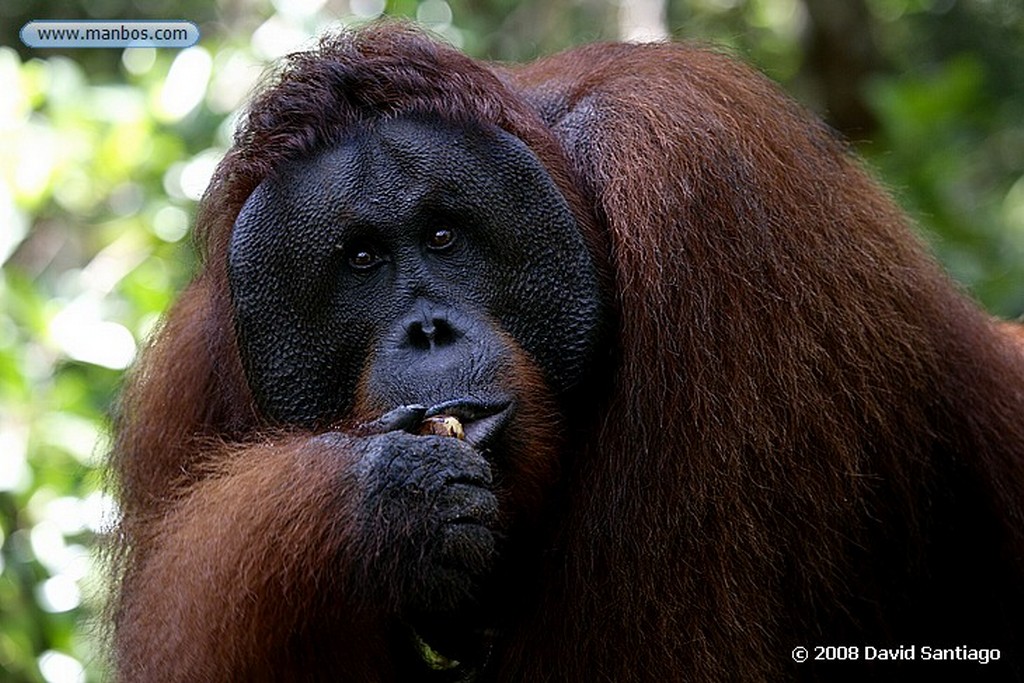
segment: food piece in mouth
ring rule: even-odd
[[[418,430],[418,434],[423,435],[435,435],[449,437],[453,437],[461,440],[465,440],[465,433],[462,424],[458,418],[448,415],[438,415],[425,418],[421,423]]]

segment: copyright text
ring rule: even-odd
[[[792,657],[795,662],[820,661],[850,662],[861,661],[883,661],[906,662],[910,661],[973,662],[982,665],[1001,660],[1001,651],[997,648],[973,647],[965,645],[950,647],[941,647],[911,644],[885,647],[871,645],[855,646],[837,645],[805,647],[801,646],[793,649]]]

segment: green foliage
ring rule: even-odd
[[[97,679],[102,666],[95,627],[102,589],[94,546],[98,533],[111,519],[114,507],[103,493],[98,469],[107,447],[107,422],[125,365],[191,270],[191,251],[181,242],[193,203],[168,191],[168,172],[195,150],[210,146],[215,130],[212,124],[180,134],[186,122],[161,121],[159,97],[173,55],[158,55],[150,71],[118,85],[94,85],[76,62],[63,57],[23,62],[10,50],[0,52],[0,88],[17,97],[0,115],[0,145],[4,183],[0,188],[0,211],[9,217],[0,244],[5,261],[0,280],[0,606],[0,679],[17,681]]]
[[[203,22],[201,46],[185,51],[32,52],[0,47],[0,328],[0,681],[98,681],[104,671],[98,637],[102,588],[96,550],[98,533],[113,520],[117,508],[104,492],[100,465],[109,445],[109,422],[123,371],[195,266],[185,234],[204,183],[230,140],[231,116],[259,76],[262,63],[296,46],[291,36],[309,36],[334,20],[323,3],[279,0],[271,3],[163,4],[155,16],[188,18]],[[1024,75],[1024,11],[1012,0],[869,0],[868,30],[882,57],[862,92],[878,127],[856,141],[918,221],[953,274],[995,313],[1012,316],[1024,312]],[[387,13],[415,18],[475,55],[519,61],[585,41],[615,38],[617,4],[608,0],[566,2],[494,0],[390,0]],[[668,3],[668,20],[676,37],[708,39],[744,55],[814,106],[814,84],[804,76],[815,67],[804,44],[813,0],[679,0]],[[147,13],[127,0],[112,0],[110,17],[143,16]],[[351,2],[352,21],[373,17],[386,3]],[[31,16],[54,16],[39,0],[27,0],[17,10]],[[62,17],[91,16],[81,2]],[[17,44],[9,25],[0,32]]]
[[[1024,69],[1024,4],[999,0],[951,3],[932,0],[875,0],[874,5],[898,9],[897,20],[882,24],[878,39],[895,67],[893,73],[879,75],[870,81],[865,94],[879,118],[880,130],[872,143],[862,147],[904,204],[924,228],[923,232],[951,273],[994,313],[1012,318],[1024,314]]]
[[[970,55],[961,55],[926,76],[893,77],[876,81],[868,92],[883,125],[878,145],[885,153],[871,155],[884,176],[902,183],[894,188],[906,207],[929,228],[924,232],[953,276],[967,287],[993,311],[1004,316],[1020,315],[1024,307],[1024,217],[1022,213],[1022,158],[1006,157],[1005,145],[1015,146],[1018,154],[1024,151],[1024,126],[1001,125],[998,103],[990,98],[983,66]]]

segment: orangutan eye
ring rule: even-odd
[[[434,230],[430,233],[427,239],[427,247],[432,250],[443,250],[451,246],[455,240],[455,233],[451,229],[442,227]]]
[[[381,256],[370,246],[363,244],[357,244],[350,247],[347,251],[348,264],[355,270],[367,270],[375,266],[382,261]]]

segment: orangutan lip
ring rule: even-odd
[[[462,423],[466,440],[477,449],[485,448],[489,443],[508,422],[513,412],[512,401],[504,400],[485,402],[467,399],[456,399],[431,406],[423,416],[427,418],[442,415],[448,415],[456,418]]]

